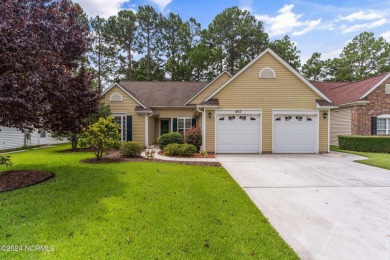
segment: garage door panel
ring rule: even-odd
[[[298,114],[297,115],[285,116],[276,115],[274,118],[274,153],[316,153],[317,120],[317,116],[302,116]]]
[[[217,118],[216,143],[217,153],[259,153],[260,115],[218,115]],[[219,120],[222,118],[224,120]]]

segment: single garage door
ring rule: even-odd
[[[251,115],[237,114],[235,115],[217,115],[216,130],[216,153],[259,153],[260,123],[260,115]]]
[[[274,153],[316,153],[317,120],[318,120],[316,115],[301,115],[274,115]]]

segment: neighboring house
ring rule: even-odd
[[[321,92],[271,50],[267,49],[236,74],[232,76],[224,72],[211,82],[207,83],[185,82],[129,82],[125,81],[113,84],[103,92],[104,100],[109,105],[116,121],[121,127],[121,137],[123,141],[135,140],[145,145],[155,144],[161,134],[172,132],[184,133],[195,125],[201,127],[203,134],[202,146],[207,152],[226,153],[311,153],[328,152],[329,146],[329,110],[334,107],[330,99]]]
[[[364,80],[353,82],[311,82],[315,86],[333,102],[338,108],[330,110],[330,144],[334,145],[338,145],[338,135],[390,135],[390,73],[386,73]]]
[[[48,145],[69,142],[66,140],[58,140],[51,137],[51,134],[44,130],[35,130],[29,134],[23,133],[16,128],[0,127],[0,150],[17,148],[25,146]]]

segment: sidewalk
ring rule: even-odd
[[[176,157],[172,157],[164,156],[157,153],[161,150],[157,148],[155,148],[156,154],[155,152],[154,158],[156,159],[169,161],[173,161],[198,162],[217,162],[219,161],[215,158],[188,158]],[[145,152],[143,152],[142,151],[141,156],[145,157]]]

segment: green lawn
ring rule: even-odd
[[[374,153],[360,152],[344,150],[339,149],[338,146],[331,146],[331,150],[341,152],[354,154],[363,156],[368,158],[369,159],[361,160],[356,160],[355,162],[378,167],[390,170],[390,154],[386,153]]]
[[[51,171],[57,176],[46,182],[30,187],[9,192],[0,193],[0,237],[1,245],[54,245],[54,252],[0,252],[0,258],[44,258],[81,259],[94,258],[163,259],[167,258],[178,259],[188,258],[193,259],[297,259],[298,257],[270,225],[267,220],[223,168],[192,166],[167,163],[139,162],[114,163],[93,165],[78,162],[83,159],[93,157],[92,153],[61,153],[57,151],[69,148],[69,144],[55,147],[12,154],[14,165],[11,169],[33,169]],[[1,166],[0,171],[9,170]]]

